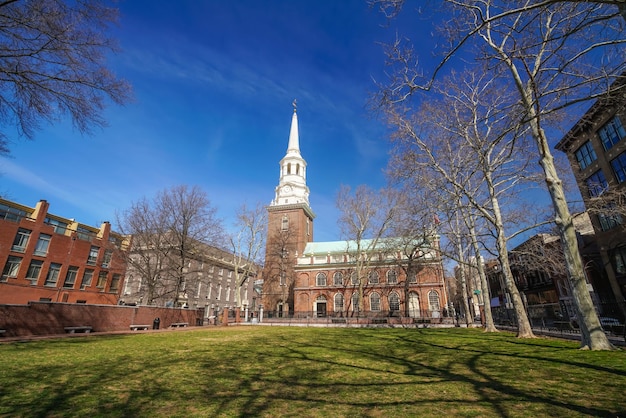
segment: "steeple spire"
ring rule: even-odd
[[[270,206],[301,204],[308,205],[309,190],[306,184],[306,170],[307,164],[300,154],[299,141],[299,136],[296,100],[292,103],[294,110],[292,116],[288,145],[286,154],[280,162],[280,174],[279,183],[275,190],[276,195]]]
[[[297,111],[296,113],[297,108],[297,104],[295,98],[292,104],[294,109],[292,117],[291,127],[290,132],[287,153],[294,152],[298,154],[300,153],[299,146],[299,137],[298,126]]]

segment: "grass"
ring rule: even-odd
[[[599,416],[626,416],[626,351],[596,352],[577,350],[578,343],[546,339],[518,339],[509,333],[487,334],[475,329],[371,329],[272,327],[225,327],[170,332],[80,337],[0,344],[0,416],[56,417],[67,416],[110,416],[114,417],[167,416],[236,417],[240,416],[355,417],[429,417],[452,416],[476,417]]]

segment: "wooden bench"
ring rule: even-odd
[[[6,332],[6,330],[4,329],[0,329],[0,336],[4,336]]]
[[[172,328],[187,327],[188,325],[188,323],[186,322],[182,323],[172,323],[170,326],[170,328]]]
[[[134,324],[130,325],[130,331],[146,330],[150,329],[150,325],[140,325]]]
[[[347,323],[347,322],[346,318],[332,318],[331,321],[331,323],[336,324],[343,324]]]
[[[388,322],[387,318],[373,318],[372,320],[371,318],[371,323],[374,324],[387,324]]]
[[[75,333],[89,333],[93,330],[91,326],[73,326],[71,327],[65,327],[64,329],[66,333],[74,334]]]
[[[429,324],[431,323],[431,319],[425,318],[414,318],[414,323],[421,324]]]

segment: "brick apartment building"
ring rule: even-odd
[[[39,301],[117,305],[126,269],[124,253],[127,249],[129,242],[122,236],[111,231],[111,224],[105,221],[99,228],[79,223],[72,219],[64,218],[48,213],[49,203],[44,200],[39,201],[34,208],[29,207],[0,198],[0,265],[2,269],[0,280],[0,304],[25,304],[31,301]]]

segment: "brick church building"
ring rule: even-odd
[[[268,207],[268,231],[263,279],[262,302],[265,314],[269,318],[287,317],[306,318],[317,317],[412,318],[416,321],[447,316],[447,297],[438,235],[432,234],[417,243],[413,242],[412,250],[407,253],[407,243],[399,239],[385,239],[374,245],[368,240],[360,242],[361,251],[356,251],[357,243],[350,240],[327,242],[313,242],[313,236],[315,215],[309,204],[309,189],[306,184],[307,164],[300,152],[297,112],[294,106],[287,150],[280,162],[280,175],[274,198]],[[357,256],[360,252],[361,262],[357,268]]]

